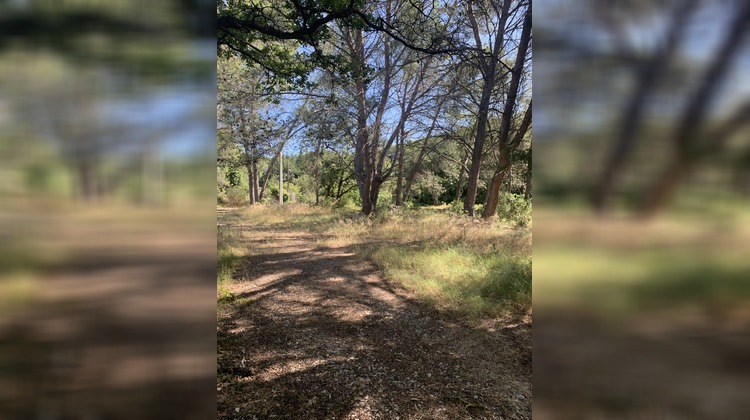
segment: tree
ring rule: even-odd
[[[670,23],[664,41],[657,46],[657,50],[645,59],[639,60],[634,64],[637,82],[622,114],[619,128],[603,174],[601,180],[594,193],[594,207],[600,215],[608,212],[611,208],[611,202],[635,142],[635,136],[642,121],[649,94],[658,87],[660,81],[667,71],[669,63],[674,58],[687,26],[687,20],[695,10],[695,0],[687,0],[675,3]],[[608,27],[621,32],[620,22],[607,18],[606,14],[602,16],[609,23]],[[636,56],[634,49],[621,43],[620,47],[627,51],[628,56]]]
[[[748,34],[750,27],[750,2],[743,2],[738,8],[719,47],[704,72],[697,88],[691,96],[674,132],[673,142],[677,151],[663,173],[656,180],[651,189],[647,192],[640,210],[643,216],[651,216],[663,210],[667,203],[672,199],[678,186],[688,174],[697,160],[704,156],[707,146],[699,143],[704,139],[698,134],[704,125],[710,104],[719,91],[718,86],[726,77],[734,58],[744,45],[743,41]],[[750,102],[748,102],[718,130],[711,140],[711,144],[708,149],[721,146],[739,125],[736,121],[747,118]]]
[[[512,16],[519,12],[530,20],[530,14],[531,4],[518,3],[515,8],[511,9],[512,0],[504,0],[501,5],[494,1],[489,2],[487,9],[479,9],[488,26],[493,25],[495,30],[490,39],[489,48],[491,52],[475,55],[482,74],[482,84],[481,97],[478,108],[476,126],[476,135],[472,150],[471,162],[468,173],[467,194],[464,201],[464,211],[473,216],[475,215],[474,210],[483,150],[487,135],[487,125],[491,101],[496,88],[497,81],[501,79],[510,68],[502,59],[509,27],[508,23]],[[485,51],[481,28],[473,2],[469,2],[466,7],[469,23],[477,50]]]
[[[397,206],[428,189],[431,200],[449,201],[461,195],[466,178],[473,187],[471,203],[484,198],[484,189],[477,198],[477,183],[489,183],[490,171],[479,162],[486,155],[494,155],[498,136],[488,121],[499,121],[505,98],[513,103],[506,128],[505,143],[511,146],[523,119],[523,110],[516,112],[515,102],[526,104],[524,92],[531,85],[520,76],[528,69],[527,53],[517,62],[518,43],[525,32],[530,39],[530,24],[524,33],[524,22],[530,22],[530,4],[526,0],[454,2],[383,0],[354,2],[325,0],[302,2],[292,0],[276,2],[248,1],[223,2],[219,7],[219,29],[223,54],[237,54],[266,77],[267,93],[283,101],[306,98],[307,106],[300,118],[307,127],[295,142],[310,153],[310,184],[318,204],[322,195],[340,198],[342,189],[325,180],[324,162],[334,156],[339,159],[337,167],[349,169],[362,205],[362,212],[370,216],[377,209],[381,190],[391,192]],[[343,187],[349,177],[337,176]],[[302,68],[288,61],[300,59]],[[472,27],[463,25],[468,14]],[[438,158],[448,159],[447,165],[439,164]],[[484,147],[486,137],[492,147]]]
[[[748,115],[744,98],[738,96],[731,84],[740,83],[741,65],[747,57],[745,46],[748,34],[748,2],[722,2],[716,4],[692,0],[675,0],[666,2],[625,1],[613,8],[594,1],[581,3],[578,9],[586,15],[566,18],[563,13],[557,21],[545,22],[542,34],[546,57],[564,56],[570,65],[557,66],[560,60],[550,59],[546,70],[550,74],[534,88],[543,89],[546,103],[560,111],[555,135],[578,143],[570,158],[602,163],[599,165],[579,165],[581,169],[567,184],[558,180],[557,190],[580,190],[589,196],[592,209],[604,218],[617,206],[645,217],[652,217],[663,213],[673,201],[681,187],[693,188],[687,181],[697,182],[709,170],[730,177],[731,165],[710,162],[720,157],[729,160],[742,151],[735,143],[730,153],[729,147],[746,125],[738,123]],[[695,30],[710,12],[715,31],[704,33]],[[628,88],[625,94],[612,95],[613,89]],[[709,196],[727,185],[715,185]],[[648,43],[635,35],[648,33]],[[556,177],[554,169],[549,169],[550,177]],[[588,117],[584,123],[580,124],[582,114]],[[570,31],[572,24],[581,30]],[[545,167],[555,163],[548,159]]]
[[[225,130],[228,134],[242,150],[242,156],[231,164],[245,166],[249,181],[249,202],[254,204],[262,200],[276,163],[285,144],[302,129],[300,118],[293,113],[285,118],[282,110],[274,106],[274,102],[278,100],[277,95],[264,89],[267,80],[259,69],[247,66],[242,60],[236,56],[220,59],[218,66],[218,113],[221,130]],[[259,169],[260,162],[264,156],[270,159],[264,174]]]
[[[412,7],[419,8],[420,12],[410,15],[408,19],[395,21],[373,2],[362,0],[314,0],[302,2],[294,0],[283,0],[270,2],[265,0],[232,0],[219,2],[217,8],[217,46],[224,46],[263,68],[278,79],[304,86],[310,72],[317,67],[327,68],[350,69],[352,65],[342,55],[324,51],[320,46],[330,40],[334,23],[341,28],[381,33],[411,49],[425,53],[434,54],[458,52],[462,49],[453,44],[453,39],[441,32],[440,8],[424,5],[419,2],[408,2]],[[409,31],[409,28],[422,28],[421,32]],[[307,48],[298,49],[299,45]]]
[[[530,100],[519,129],[511,139],[511,124],[514,117],[521,79],[526,61],[529,44],[531,40],[531,6],[530,2],[523,20],[523,26],[514,66],[510,71],[511,77],[498,136],[499,146],[499,165],[489,189],[487,199],[483,212],[482,217],[486,219],[491,217],[495,214],[498,202],[498,194],[504,178],[512,163],[511,154],[521,143],[531,124],[532,116],[532,106]]]

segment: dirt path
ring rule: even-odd
[[[350,249],[321,247],[310,234],[244,225],[232,225],[232,229],[241,229],[244,244],[252,249],[254,255],[236,275],[234,284],[227,286],[231,295],[219,309],[218,334],[219,350],[218,417],[224,419],[284,418],[295,419],[457,419],[465,418],[531,419],[531,325],[504,325],[496,329],[474,329],[460,322],[451,321],[415,302],[409,293],[382,279],[374,267],[358,258]]]

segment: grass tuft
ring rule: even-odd
[[[217,287],[223,286],[232,281],[232,276],[242,260],[246,257],[247,250],[242,246],[240,233],[233,229],[223,226],[217,227]]]

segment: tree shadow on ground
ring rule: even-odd
[[[341,419],[346,418],[531,418],[530,347],[519,345],[513,335],[502,331],[492,334],[477,330],[456,319],[451,320],[415,302],[407,292],[380,279],[375,268],[356,257],[351,248],[312,247],[298,250],[259,250],[236,275],[232,298],[219,310],[218,355],[219,418]]]
[[[627,322],[608,320],[593,314],[548,309],[537,311],[534,339],[534,374],[534,410],[535,418],[546,419],[631,418],[749,418],[750,403],[746,396],[750,394],[750,316],[735,317],[733,322],[715,323],[711,317],[674,312],[640,316]]]
[[[34,301],[3,316],[0,325],[0,418],[29,419],[206,419],[214,415],[215,405],[214,352],[213,283],[216,263],[200,242],[177,247],[162,245],[185,238],[178,233],[139,234],[136,244],[126,249],[127,244],[96,246],[88,243],[101,237],[98,231],[90,238],[80,234],[75,256],[41,269]]]

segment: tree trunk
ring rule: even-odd
[[[371,187],[370,195],[371,193],[370,200],[371,206],[370,213],[365,214],[371,214],[377,210],[377,204],[379,197],[379,192],[381,188],[383,181],[379,178],[374,178]]]
[[[494,74],[492,78],[485,79],[485,84],[483,88],[482,97],[479,108],[479,113],[477,121],[477,131],[473,148],[470,167],[468,173],[468,179],[467,194],[464,201],[464,211],[473,217],[476,215],[474,210],[478,186],[480,168],[484,143],[486,138],[486,132],[490,98],[494,83]]]
[[[320,179],[320,158],[322,142],[322,139],[318,139],[316,150],[315,174],[315,206],[319,205],[319,201]]]
[[[678,150],[675,160],[663,175],[659,178],[654,186],[649,192],[641,209],[641,217],[652,217],[663,210],[675,194],[681,181],[688,175],[696,158],[695,143],[698,138],[698,132],[706,118],[706,114],[712,100],[719,91],[718,84],[723,81],[737,52],[744,45],[743,41],[750,26],[750,3],[743,2],[723,40],[711,62],[706,70],[700,83],[681,118],[680,123],[673,138]]]
[[[397,183],[396,187],[396,191],[395,206],[402,206],[402,184],[403,180],[404,152],[404,131],[402,127],[401,134],[397,148],[397,152],[399,157],[398,162]]]
[[[678,189],[681,182],[689,173],[692,166],[692,161],[681,159],[672,164],[663,174],[649,192],[641,207],[640,215],[645,218],[650,218],[663,211]]]
[[[84,158],[78,161],[76,168],[78,176],[78,185],[79,199],[87,204],[91,204],[95,202],[96,194],[96,182],[91,162],[88,159]]]
[[[424,139],[418,156],[406,178],[406,184],[403,195],[403,200],[408,200],[409,198],[411,189],[415,178],[421,168],[421,164],[427,152],[429,142],[432,136],[432,133],[436,125],[443,103],[443,101],[441,101],[435,113],[430,127]]]
[[[335,197],[336,201],[338,202],[341,198],[343,195],[342,189],[343,189],[344,176],[342,175],[339,179],[337,186]]]
[[[283,205],[283,146],[279,151],[279,205]]]
[[[487,219],[495,215],[497,206],[499,199],[499,192],[506,174],[510,168],[511,161],[510,160],[510,151],[505,147],[500,155],[500,161],[498,169],[494,175],[488,191],[487,198],[482,215],[482,218]]]
[[[527,170],[525,180],[525,184],[524,199],[527,200],[531,197],[532,197],[532,169],[530,164],[529,163]]]
[[[463,163],[460,168],[459,174],[457,179],[456,190],[454,201],[460,200],[462,191],[461,186],[465,172],[466,172],[466,166],[468,162],[469,156],[467,151],[464,151],[464,156]]]
[[[483,148],[486,138],[488,116],[491,97],[495,85],[497,64],[504,39],[506,22],[511,1],[507,0],[503,2],[492,54],[488,61],[482,56],[480,64],[485,70],[481,99],[478,110],[475,142],[473,147],[470,167],[468,173],[468,179],[467,194],[464,201],[464,211],[475,218],[475,206]],[[470,2],[468,8],[469,20],[475,35],[475,41],[479,49],[483,48],[479,33],[479,27]]]
[[[279,157],[279,153],[275,153],[273,157],[269,164],[265,174],[263,178],[264,178],[263,182],[261,186],[259,195],[258,202],[262,201],[268,182],[273,172],[274,167]],[[285,139],[280,146],[280,151],[285,144]]]
[[[492,183],[488,191],[487,199],[482,217],[485,218],[491,218],[496,212],[496,207],[498,202],[499,190],[506,172],[509,171],[512,163],[510,153],[518,147],[531,124],[532,118],[532,103],[530,102],[521,125],[518,131],[514,137],[509,143],[502,146],[499,152],[499,164],[498,169],[493,177]],[[495,184],[498,179],[500,184]],[[501,173],[502,177],[498,177]]]
[[[253,197],[251,200],[251,204],[255,204],[260,202],[259,185],[258,178],[259,178],[257,162],[258,156],[257,144],[254,140],[252,150],[252,176],[249,180],[251,187]]]
[[[365,64],[363,34],[362,29],[354,30],[354,38],[350,45],[350,51],[353,61],[355,97],[357,108],[357,126],[355,142],[354,171],[360,197],[362,201],[362,212],[366,215],[370,215],[372,211],[372,204],[370,200],[370,189],[373,171],[370,150],[367,122],[367,104],[366,93],[367,89],[365,75]]]
[[[617,135],[615,143],[605,167],[603,176],[594,194],[594,209],[601,215],[610,211],[613,197],[617,189],[619,179],[626,165],[635,141],[635,135],[642,120],[643,113],[648,95],[658,83],[677,49],[680,38],[687,19],[694,10],[693,4],[695,0],[687,0],[685,4],[681,5],[675,12],[664,46],[659,51],[655,51],[652,57],[641,65],[635,89],[626,106]]]
[[[499,132],[499,142],[500,166],[493,179],[492,184],[488,192],[487,200],[482,217],[487,219],[495,215],[497,206],[500,186],[506,173],[510,170],[511,161],[510,156],[511,151],[517,148],[531,123],[532,113],[532,106],[530,102],[519,130],[514,138],[510,140],[510,129],[515,109],[516,101],[531,34],[531,11],[529,7],[526,12],[514,67],[511,71],[511,79],[505,104]]]
[[[254,182],[254,178],[255,176],[252,162],[248,161],[246,167],[248,173],[249,195],[249,201],[250,205],[256,204],[256,192]]]
[[[507,171],[499,171],[494,174],[488,193],[487,198],[482,216],[483,219],[487,219],[490,218],[496,214],[497,205],[499,201],[499,191],[504,178]]]
[[[512,193],[512,186],[513,178],[512,165],[508,168],[507,174],[506,179],[505,179],[507,187],[507,193]]]
[[[244,116],[241,122],[240,136],[243,136],[242,141],[243,150],[244,154],[244,160],[245,168],[247,172],[248,176],[248,182],[249,188],[248,197],[250,205],[255,204],[256,197],[255,193],[253,183],[254,176],[252,162],[252,156],[251,146],[249,142],[245,137],[244,122]]]
[[[259,176],[258,172],[257,159],[253,161],[253,178],[252,182],[254,187],[253,186],[255,193],[255,203],[259,203],[262,197],[261,197],[259,185]]]

